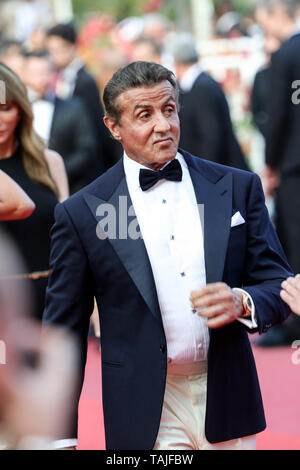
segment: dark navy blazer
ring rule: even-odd
[[[158,433],[164,396],[167,367],[167,345],[152,271],[143,240],[120,237],[102,240],[97,235],[97,207],[108,203],[118,208],[120,196],[126,196],[131,206],[122,160],[88,186],[55,208],[56,221],[52,230],[51,273],[48,287],[44,319],[46,324],[63,324],[75,332],[81,341],[82,369],[83,374],[86,353],[89,322],[95,296],[100,314],[101,334],[103,407],[107,450],[149,450],[153,448]],[[233,287],[242,287],[252,295],[256,309],[259,333],[265,332],[272,326],[285,320],[290,312],[279,296],[281,281],[292,274],[269,218],[260,181],[257,175],[203,160],[180,150],[188,165],[198,204],[204,204],[204,236],[207,283],[222,281]],[[208,377],[205,433],[209,442],[215,443],[258,433],[265,428],[265,418],[256,369],[246,326],[236,321],[226,326],[210,332],[210,344],[208,354]],[[246,223],[231,228],[231,216],[239,210]]]

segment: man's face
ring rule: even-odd
[[[61,38],[57,36],[50,36],[47,40],[47,48],[51,57],[51,59],[55,67],[60,70],[65,68],[72,62],[76,55],[76,46]]]
[[[126,153],[130,158],[145,166],[156,170],[162,167],[166,163],[174,159],[177,153],[180,135],[180,126],[176,103],[175,92],[174,88],[168,81],[164,81],[152,87],[146,87],[132,88],[121,94],[117,99],[117,103],[121,111],[121,122],[119,123],[108,117],[105,118],[105,123],[111,132],[113,137],[121,142]]]
[[[48,90],[51,82],[52,73],[50,65],[47,59],[48,58],[32,57],[27,59],[25,69],[25,73],[24,82],[37,93],[43,97]]]
[[[134,50],[133,48],[132,56],[131,58],[133,62],[138,61],[146,61],[150,62],[161,63],[161,59],[160,55],[156,53],[151,45],[145,42],[143,42],[135,45]]]
[[[280,6],[276,6],[272,12],[270,12],[266,9],[262,7],[257,9],[256,14],[256,20],[261,27],[263,28],[265,36],[269,37],[273,37],[280,41],[281,41],[285,38],[282,35],[282,26],[287,17],[286,15]]]

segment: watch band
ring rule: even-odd
[[[246,293],[242,293],[242,294],[243,312],[241,316],[243,318],[247,318],[251,316],[252,310],[252,305],[251,301],[249,297]]]

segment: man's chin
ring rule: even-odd
[[[160,150],[160,151],[157,155],[157,161],[158,161],[162,163],[166,163],[169,161],[174,160],[176,156],[178,151],[178,147],[176,147],[173,145],[172,147]]]

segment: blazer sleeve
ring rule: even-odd
[[[46,293],[46,301],[43,321],[44,325],[60,325],[71,331],[78,340],[80,362],[79,367],[78,387],[75,393],[74,400],[73,420],[70,432],[65,436],[59,436],[59,438],[77,437],[77,410],[84,377],[84,371],[87,353],[87,339],[90,319],[94,305],[94,297],[92,287],[91,275],[89,270],[87,256],[75,228],[64,204],[57,204],[55,211],[55,222],[51,234],[51,248],[50,265],[51,273]]]
[[[268,214],[261,182],[257,175],[253,175],[248,201],[247,208],[248,239],[247,244],[247,254],[244,272],[244,284],[242,288],[251,295],[254,303],[258,326],[258,330],[250,330],[250,332],[256,332],[263,333],[276,324],[283,322],[290,315],[290,310],[286,303],[282,301],[280,297],[281,283],[288,277],[293,275]]]

